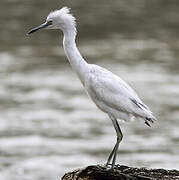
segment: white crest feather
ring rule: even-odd
[[[63,23],[67,26],[69,25],[73,25],[75,28],[76,24],[75,20],[76,20],[74,16],[70,13],[70,8],[66,7],[64,7],[58,10],[55,10],[51,12],[50,13],[47,18],[47,20],[50,19],[55,19],[55,20],[60,22],[58,23]]]
[[[66,7],[64,7],[58,10],[55,10],[50,12],[49,16],[57,16],[61,15],[62,16],[68,14],[70,14],[70,8]]]

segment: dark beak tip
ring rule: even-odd
[[[26,36],[30,36],[34,31],[31,30],[27,32],[26,35]]]
[[[35,29],[31,29],[29,32],[28,31],[26,35],[28,36],[37,31],[38,30],[40,29],[37,28],[33,28]]]
[[[29,32],[25,34],[27,35],[25,36],[30,36],[31,33]]]

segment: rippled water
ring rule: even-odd
[[[17,0],[3,0],[0,7],[1,22],[0,66],[0,174],[0,180],[56,180],[69,170],[93,164],[104,164],[115,142],[115,134],[111,122],[105,114],[98,110],[85,93],[82,86],[67,61],[62,48],[62,33],[45,31],[37,33],[30,38],[25,36],[26,32],[43,21],[50,10],[65,5],[72,7],[72,11],[77,17],[79,33],[77,41],[80,51],[89,62],[98,64],[116,73],[131,85],[138,93],[143,100],[152,110],[159,120],[150,128],[146,127],[142,121],[137,120],[130,123],[120,122],[124,137],[119,150],[118,163],[126,165],[165,168],[179,168],[179,92],[179,63],[178,17],[179,2],[166,0],[165,2],[158,0],[145,1],[141,0],[125,0],[109,2],[102,0],[95,1],[89,0],[85,1],[64,1],[60,3],[56,0],[49,1],[35,0],[28,2]]]

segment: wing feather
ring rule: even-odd
[[[90,89],[89,93],[90,95],[90,92],[93,92],[93,96],[94,96],[95,93],[95,98],[93,97],[93,100],[97,99],[98,101],[102,101],[106,105],[119,111],[130,113],[136,116],[144,117],[153,118],[152,114],[148,107],[144,104],[142,102],[133,89],[120,78],[114,74],[107,70],[98,66],[94,65],[92,65],[96,67],[94,68],[93,68],[89,76],[89,80],[88,89]]]

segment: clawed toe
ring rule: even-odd
[[[108,163],[106,164],[105,164],[104,168],[108,171],[113,171],[114,170],[114,166],[113,168],[112,164]]]

